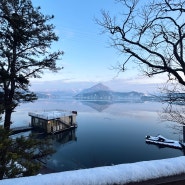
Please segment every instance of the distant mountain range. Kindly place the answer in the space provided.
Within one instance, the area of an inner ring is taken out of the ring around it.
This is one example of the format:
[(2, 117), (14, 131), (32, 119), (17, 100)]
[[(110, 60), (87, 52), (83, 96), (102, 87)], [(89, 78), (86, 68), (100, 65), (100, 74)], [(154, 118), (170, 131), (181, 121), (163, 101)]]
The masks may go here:
[(101, 83), (97, 83), (99, 84), (93, 86), (93, 87), (86, 89), (85, 89), (75, 96), (76, 99), (85, 100), (108, 100), (112, 101), (127, 100), (141, 100), (144, 96), (144, 94), (143, 93), (135, 92), (136, 91), (128, 92), (116, 92), (111, 90), (106, 86)]
[[(89, 88), (83, 90), (79, 93), (77, 95), (77, 92), (72, 90), (66, 91), (53, 91), (35, 92), (38, 98), (41, 99), (64, 99), (62, 100), (73, 99), (82, 100), (82, 101), (87, 103), (95, 108), (102, 109), (97, 107), (97, 101), (100, 108), (103, 105), (105, 107), (112, 103), (120, 101), (123, 102), (138, 102), (151, 101), (155, 101), (170, 102), (176, 104), (185, 105), (185, 93), (181, 92), (166, 93), (162, 94), (150, 95), (146, 95), (146, 94), (134, 91), (128, 92), (117, 92), (112, 90), (108, 87), (101, 83), (99, 83)], [(2, 94), (0, 100), (1, 101), (2, 99)], [(96, 105), (94, 104), (95, 102), (96, 100)], [(94, 101), (94, 103), (91, 102)]]
[(72, 98), (77, 94), (71, 91), (52, 91), (50, 92), (36, 92), (38, 98), (41, 99), (56, 99), (65, 98), (67, 99)]
[(134, 91), (128, 92), (117, 92), (112, 90), (108, 87), (101, 83), (99, 83), (89, 88), (83, 90), (77, 94), (77, 92), (71, 91), (60, 91), (36, 92), (38, 98), (41, 99), (74, 99), (86, 101), (104, 101), (108, 102), (121, 101), (125, 101), (123, 102), (130, 101), (138, 102), (149, 101), (158, 101), (159, 99), (160, 98), (156, 96), (156, 97), (150, 95), (146, 95), (143, 93), (138, 92)]

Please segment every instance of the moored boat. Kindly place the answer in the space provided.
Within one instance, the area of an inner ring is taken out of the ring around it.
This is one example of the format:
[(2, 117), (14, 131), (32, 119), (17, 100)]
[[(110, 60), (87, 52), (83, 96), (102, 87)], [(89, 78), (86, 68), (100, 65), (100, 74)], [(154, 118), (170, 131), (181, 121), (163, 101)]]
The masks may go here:
[(161, 145), (165, 146), (170, 147), (181, 149), (183, 148), (181, 142), (174, 140), (172, 140), (168, 139), (161, 135), (153, 136), (151, 136), (147, 135), (145, 139), (147, 143), (149, 143)]

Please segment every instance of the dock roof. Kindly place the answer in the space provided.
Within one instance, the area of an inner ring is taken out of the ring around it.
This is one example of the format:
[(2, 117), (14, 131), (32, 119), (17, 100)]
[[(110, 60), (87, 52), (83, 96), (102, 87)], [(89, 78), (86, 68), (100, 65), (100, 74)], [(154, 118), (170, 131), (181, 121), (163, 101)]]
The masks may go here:
[(56, 119), (61, 117), (73, 115), (72, 112), (68, 111), (70, 112), (64, 111), (45, 111), (41, 112), (29, 112), (28, 115), (34, 117), (40, 118), (42, 119), (49, 120)]

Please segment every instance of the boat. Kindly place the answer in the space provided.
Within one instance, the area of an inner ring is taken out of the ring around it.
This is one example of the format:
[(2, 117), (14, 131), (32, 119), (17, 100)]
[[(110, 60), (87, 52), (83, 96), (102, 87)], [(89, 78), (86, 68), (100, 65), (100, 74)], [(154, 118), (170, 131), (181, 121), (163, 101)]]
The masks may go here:
[(146, 143), (156, 144), (165, 146), (174, 148), (181, 149), (183, 148), (183, 144), (182, 146), (181, 142), (174, 140), (168, 139), (163, 136), (159, 134), (160, 135), (154, 136), (150, 136), (148, 135), (145, 137)]

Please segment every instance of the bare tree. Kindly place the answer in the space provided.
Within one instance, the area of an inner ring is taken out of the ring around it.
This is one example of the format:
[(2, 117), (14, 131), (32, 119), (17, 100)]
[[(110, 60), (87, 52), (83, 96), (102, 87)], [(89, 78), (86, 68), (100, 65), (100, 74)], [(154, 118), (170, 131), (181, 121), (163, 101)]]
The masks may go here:
[(185, 110), (183, 106), (185, 103), (185, 94), (183, 93), (185, 89), (185, 60), (184, 56), (185, 46), (185, 1), (179, 0), (154, 0), (150, 1), (128, 0), (116, 0), (123, 8), (123, 13), (119, 15), (111, 16), (109, 12), (102, 11), (102, 20), (96, 20), (99, 25), (103, 28), (103, 33), (109, 33), (111, 44), (114, 47), (124, 55), (125, 59), (120, 67), (120, 70), (124, 71), (127, 64), (131, 62), (134, 62), (141, 67), (145, 74), (149, 77), (163, 73), (168, 77), (167, 84), (163, 90), (163, 94), (166, 94), (160, 99), (168, 104), (161, 116), (162, 120), (173, 121), (185, 126), (185, 116), (184, 112)]
[(166, 83), (164, 87), (160, 89), (163, 95), (163, 96), (160, 97), (161, 101), (162, 102), (166, 104), (167, 106), (164, 107), (162, 112), (159, 115), (161, 119), (161, 120), (166, 121), (175, 122), (179, 124), (179, 126), (175, 125), (173, 128), (176, 130), (181, 130), (182, 132), (182, 124), (184, 127), (185, 123), (185, 92), (185, 87), (177, 83), (175, 82), (177, 81), (171, 81), (170, 83)]
[(102, 10), (102, 20), (97, 20), (98, 24), (103, 27), (104, 32), (108, 32), (110, 34), (111, 42), (112, 46), (117, 49), (127, 57), (122, 66), (121, 65), (121, 70), (125, 70), (125, 65), (130, 62), (135, 62), (141, 66), (147, 76), (151, 76), (163, 73), (167, 73), (169, 80), (177, 80), (179, 84), (185, 85), (185, 66), (184, 55), (185, 27), (185, 23), (183, 18), (185, 15), (185, 1), (179, 0), (156, 0), (150, 1), (128, 0), (115, 0), (123, 6), (123, 14), (113, 17), (107, 12)]

